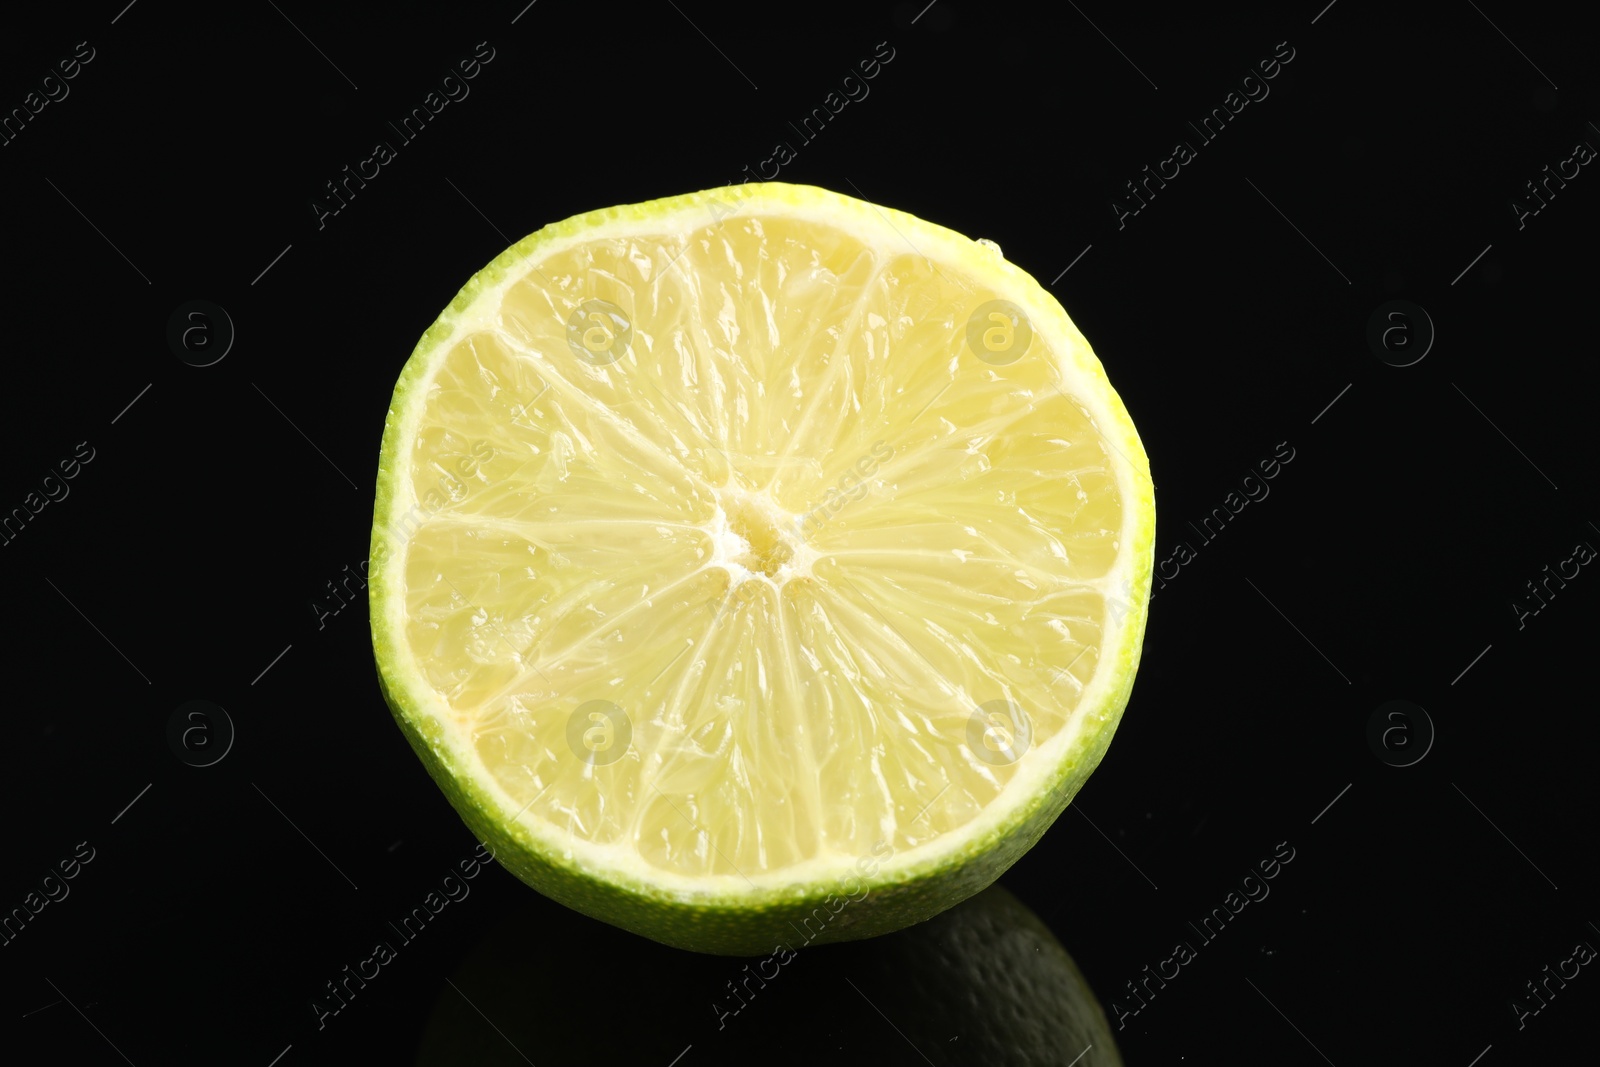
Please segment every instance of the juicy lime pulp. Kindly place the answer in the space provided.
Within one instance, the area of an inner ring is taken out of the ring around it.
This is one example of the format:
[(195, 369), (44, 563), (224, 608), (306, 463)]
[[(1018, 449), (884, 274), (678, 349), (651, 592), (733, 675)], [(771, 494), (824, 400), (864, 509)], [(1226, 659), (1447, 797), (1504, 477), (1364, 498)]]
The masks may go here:
[(1039, 837), (1101, 758), (1129, 695), (1143, 634), (1153, 551), (1153, 490), (1141, 442), (1094, 354), (1057, 302), (995, 249), (908, 215), (814, 188), (770, 183), (717, 190), (583, 215), (532, 234), (475, 276), (422, 338), (399, 380), (386, 422), (375, 520), (371, 593), (375, 650), (386, 694), (405, 733), (464, 818), (520, 877), (558, 901), (662, 941), (712, 951), (763, 951), (785, 925), (825, 904), (819, 941), (865, 936), (919, 921), (987, 885)]

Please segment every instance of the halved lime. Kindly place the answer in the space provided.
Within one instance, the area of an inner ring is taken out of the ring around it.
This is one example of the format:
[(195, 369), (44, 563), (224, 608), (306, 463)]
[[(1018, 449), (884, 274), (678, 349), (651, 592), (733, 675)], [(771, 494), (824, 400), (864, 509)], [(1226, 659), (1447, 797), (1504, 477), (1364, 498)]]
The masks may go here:
[(374, 646), (385, 693), (405, 734), (464, 819), (522, 880), (568, 906), (672, 945), (720, 953), (760, 953), (803, 928), (818, 942), (871, 936), (925, 919), (988, 885), (1038, 839), (1102, 758), (1131, 690), (1144, 629), (1153, 557), (1154, 493), (1141, 441), (1096, 357), (1057, 301), (995, 248), (899, 212), (812, 187), (768, 183), (716, 190), (586, 214), (533, 233), (476, 274), (420, 341), (397, 383), (382, 444), (370, 581)]

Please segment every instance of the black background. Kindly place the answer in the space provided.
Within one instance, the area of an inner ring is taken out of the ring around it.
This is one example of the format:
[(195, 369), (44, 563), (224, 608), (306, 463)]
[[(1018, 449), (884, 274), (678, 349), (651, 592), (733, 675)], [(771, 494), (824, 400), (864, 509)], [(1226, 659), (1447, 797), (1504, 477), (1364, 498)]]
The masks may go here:
[[(1517, 5), (1440, 4), (1415, 14), (1357, 0), (1220, 9), (970, 3), (713, 7), (689, 0), (607, 8), (558, 0), (333, 14), (287, 0), (194, 11), (112, 0), (12, 23), (0, 46), (0, 107), (10, 110), (85, 39), (95, 56), (0, 154), (8, 290), (0, 508), (9, 513), (85, 441), (94, 459), (1, 550), (9, 714), (0, 908), (9, 910), (85, 840), (95, 859), (0, 952), (7, 1046), (80, 1064), (409, 1062), (450, 970), (509, 917), (547, 925), (552, 947), (527, 965), (568, 984), (581, 1009), (547, 1021), (593, 1034), (593, 1062), (732, 1063), (710, 1010), (636, 1027), (637, 1006), (713, 967), (590, 923), (493, 869), (322, 1030), (308, 1003), (475, 846), (392, 722), (375, 683), (364, 600), (322, 619), (312, 603), (367, 555), (378, 441), (393, 382), (419, 336), (471, 274), (521, 235), (582, 211), (737, 182), (785, 140), (799, 148), (778, 177), (862, 197), (997, 243), (1057, 296), (1094, 346), (1147, 444), (1158, 497), (1158, 561), (1187, 541), (1196, 553), (1154, 597), (1137, 686), (1106, 762), (1044, 840), (1002, 879), (1075, 956), (1115, 1023), (1126, 989), (1282, 841), (1296, 857), (1246, 911), (1115, 1035), (1126, 1063), (1510, 1063), (1591, 1054), (1600, 976), (1589, 966), (1520, 1026), (1511, 1002), (1583, 940), (1597, 947), (1593, 564), (1518, 623), (1526, 583), (1600, 537), (1594, 466), (1594, 257), (1600, 174), (1587, 165), (1520, 228), (1511, 201), (1584, 139), (1600, 148), (1593, 34), (1566, 15)], [(320, 229), (310, 203), (482, 40), (495, 52), (471, 87)], [(1217, 139), (1120, 229), (1112, 201), (1282, 41), (1295, 56)], [(912, 1050), (847, 989), (834, 1002), (837, 1062), (958, 1062), (954, 1047)], [(165, 340), (173, 310), (197, 298), (225, 307), (237, 335), (220, 363), (188, 366)], [(215, 766), (185, 766), (167, 741), (168, 718), (194, 698), (225, 707), (237, 737)], [(1393, 367), (1367, 344), (1369, 317), (1396, 298), (1424, 307), (1437, 335), (1421, 362)], [(1295, 454), (1270, 487), (1208, 544), (1191, 529), (1283, 441)], [(895, 56), (811, 144), (789, 129), (885, 40)], [(1390, 767), (1368, 743), (1368, 720), (1390, 699), (1427, 709), (1408, 726), (1414, 765)], [(755, 1015), (742, 1040), (790, 1038)]]

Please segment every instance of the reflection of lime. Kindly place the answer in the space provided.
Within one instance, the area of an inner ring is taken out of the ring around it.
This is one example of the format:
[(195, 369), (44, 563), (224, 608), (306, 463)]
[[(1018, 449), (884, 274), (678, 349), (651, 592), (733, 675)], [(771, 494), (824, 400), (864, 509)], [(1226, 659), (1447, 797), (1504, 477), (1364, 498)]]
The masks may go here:
[(792, 955), (774, 954), (746, 961), (684, 953), (581, 919), (562, 920), (539, 902), (494, 928), (441, 987), (420, 1044), (417, 1066), (588, 1063), (666, 1064), (692, 1044), (682, 1065), (805, 1065), (853, 1063), (963, 1065), (1064, 1065), (1108, 1067), (1122, 1063), (1104, 1012), (1069, 955), (1034, 914), (998, 884), (928, 922), (870, 941), (805, 949), (791, 936)]
[(1131, 690), (1145, 623), (1153, 549), (1153, 490), (1140, 438), (1087, 343), (1052, 297), (995, 249), (904, 214), (812, 188), (767, 183), (582, 215), (526, 238), (475, 277), (424, 336), (399, 380), (388, 416), (379, 473), (371, 589), (374, 642), (384, 689), (410, 742), (469, 824), (520, 878), (568, 906), (671, 944), (719, 953), (764, 952), (790, 927), (825, 909), (824, 941), (867, 937), (923, 920), (989, 884), (1045, 831), (1102, 757)]

